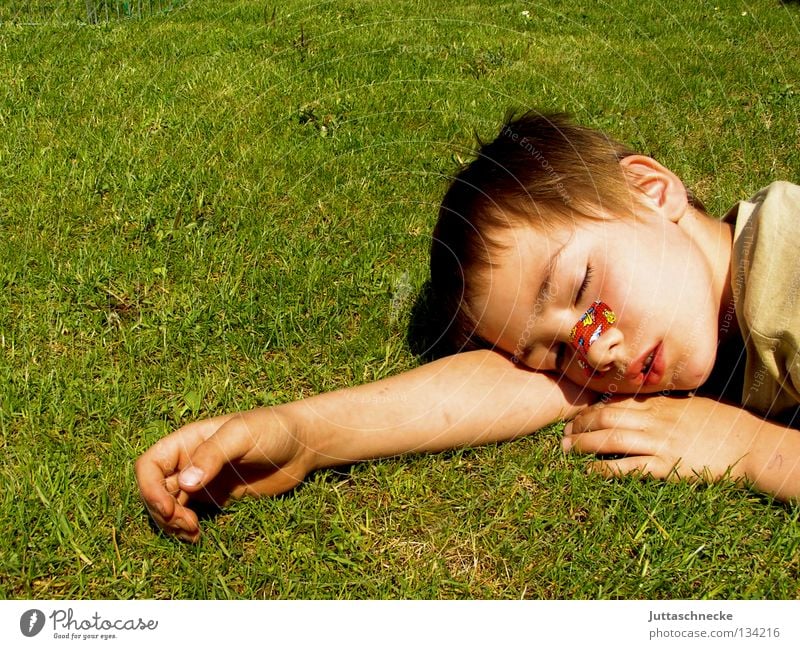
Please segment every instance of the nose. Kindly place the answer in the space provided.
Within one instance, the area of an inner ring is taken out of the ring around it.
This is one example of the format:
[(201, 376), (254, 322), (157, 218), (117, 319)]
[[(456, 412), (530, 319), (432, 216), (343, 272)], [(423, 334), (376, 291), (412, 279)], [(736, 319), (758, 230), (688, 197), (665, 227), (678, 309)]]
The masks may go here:
[(598, 298), (570, 329), (569, 339), (579, 356), (579, 363), (589, 377), (593, 371), (606, 372), (616, 361), (620, 360), (624, 338), (622, 332), (616, 327), (617, 317), (609, 305)]
[(592, 345), (588, 349), (585, 355), (586, 360), (596, 371), (603, 372), (610, 370), (617, 362), (622, 360), (622, 353), (624, 342), (624, 334), (616, 327), (612, 327), (602, 333)]

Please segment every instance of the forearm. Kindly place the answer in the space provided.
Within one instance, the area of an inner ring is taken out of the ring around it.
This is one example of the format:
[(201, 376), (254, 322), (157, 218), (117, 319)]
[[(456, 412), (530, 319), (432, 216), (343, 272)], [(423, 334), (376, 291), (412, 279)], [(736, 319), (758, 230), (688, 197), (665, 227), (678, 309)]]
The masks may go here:
[(528, 370), (492, 351), (475, 351), (444, 358), (399, 375), (373, 383), (320, 395), (278, 407), (282, 415), (295, 426), (314, 456), (313, 467), (318, 468), (410, 452), (428, 452), (511, 439), (529, 433), (560, 419), (570, 419), (595, 396), (566, 381), (559, 383), (549, 375)]
[(777, 498), (784, 501), (800, 501), (800, 431), (754, 417), (753, 425), (755, 433), (755, 441), (746, 461), (746, 476), (756, 489), (772, 494)]

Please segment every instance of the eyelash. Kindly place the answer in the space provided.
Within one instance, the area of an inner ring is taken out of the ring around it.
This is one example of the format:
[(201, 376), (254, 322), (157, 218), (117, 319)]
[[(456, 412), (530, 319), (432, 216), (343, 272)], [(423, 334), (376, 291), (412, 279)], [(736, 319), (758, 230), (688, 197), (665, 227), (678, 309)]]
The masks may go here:
[(589, 284), (593, 274), (593, 269), (591, 265), (587, 265), (586, 273), (583, 282), (578, 291), (576, 297), (576, 304), (580, 301)]

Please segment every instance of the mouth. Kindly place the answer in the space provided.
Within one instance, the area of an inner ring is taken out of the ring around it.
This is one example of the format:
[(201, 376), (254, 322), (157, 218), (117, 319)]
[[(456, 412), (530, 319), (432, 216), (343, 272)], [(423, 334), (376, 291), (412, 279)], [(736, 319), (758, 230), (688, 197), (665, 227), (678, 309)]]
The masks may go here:
[(642, 370), (642, 375), (647, 376), (652, 368), (652, 364), (655, 358), (655, 354), (656, 350), (652, 350), (645, 360)]
[(659, 343), (643, 357), (639, 358), (630, 365), (625, 377), (629, 379), (640, 380), (642, 384), (653, 385), (660, 381), (664, 372), (663, 343)]
[(647, 357), (643, 371), (644, 383), (647, 385), (657, 385), (661, 380), (665, 371), (665, 364), (663, 356), (663, 344), (659, 343), (653, 351)]

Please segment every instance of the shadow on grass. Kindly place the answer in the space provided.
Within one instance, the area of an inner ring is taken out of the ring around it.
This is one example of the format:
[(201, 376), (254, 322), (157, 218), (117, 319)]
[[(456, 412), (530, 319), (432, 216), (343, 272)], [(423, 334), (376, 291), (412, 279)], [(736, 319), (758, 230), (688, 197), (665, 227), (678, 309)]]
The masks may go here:
[[(197, 498), (190, 499), (186, 505), (194, 511), (200, 524), (210, 521), (214, 522), (219, 516), (229, 514), (229, 508), (231, 504), (243, 498), (269, 498), (277, 500), (281, 500), (294, 497), (297, 492), (304, 487), (310, 477), (311, 473), (306, 479), (290, 489), (280, 494), (257, 496), (244, 496), (240, 498), (230, 500), (222, 505), (218, 504), (208, 495)], [(350, 465), (332, 469), (326, 469), (320, 472), (324, 477), (325, 483), (346, 482), (349, 478), (348, 470)], [(166, 533), (160, 529), (151, 516), (147, 515), (148, 524), (152, 532), (172, 540), (179, 541), (178, 538)], [(145, 507), (145, 515), (148, 512)]]
[(406, 334), (406, 343), (410, 351), (423, 362), (429, 362), (450, 354), (456, 351), (449, 346), (445, 336), (446, 328), (442, 326), (443, 315), (434, 296), (430, 280), (427, 280), (423, 285), (416, 297), (411, 310), (410, 320)]

